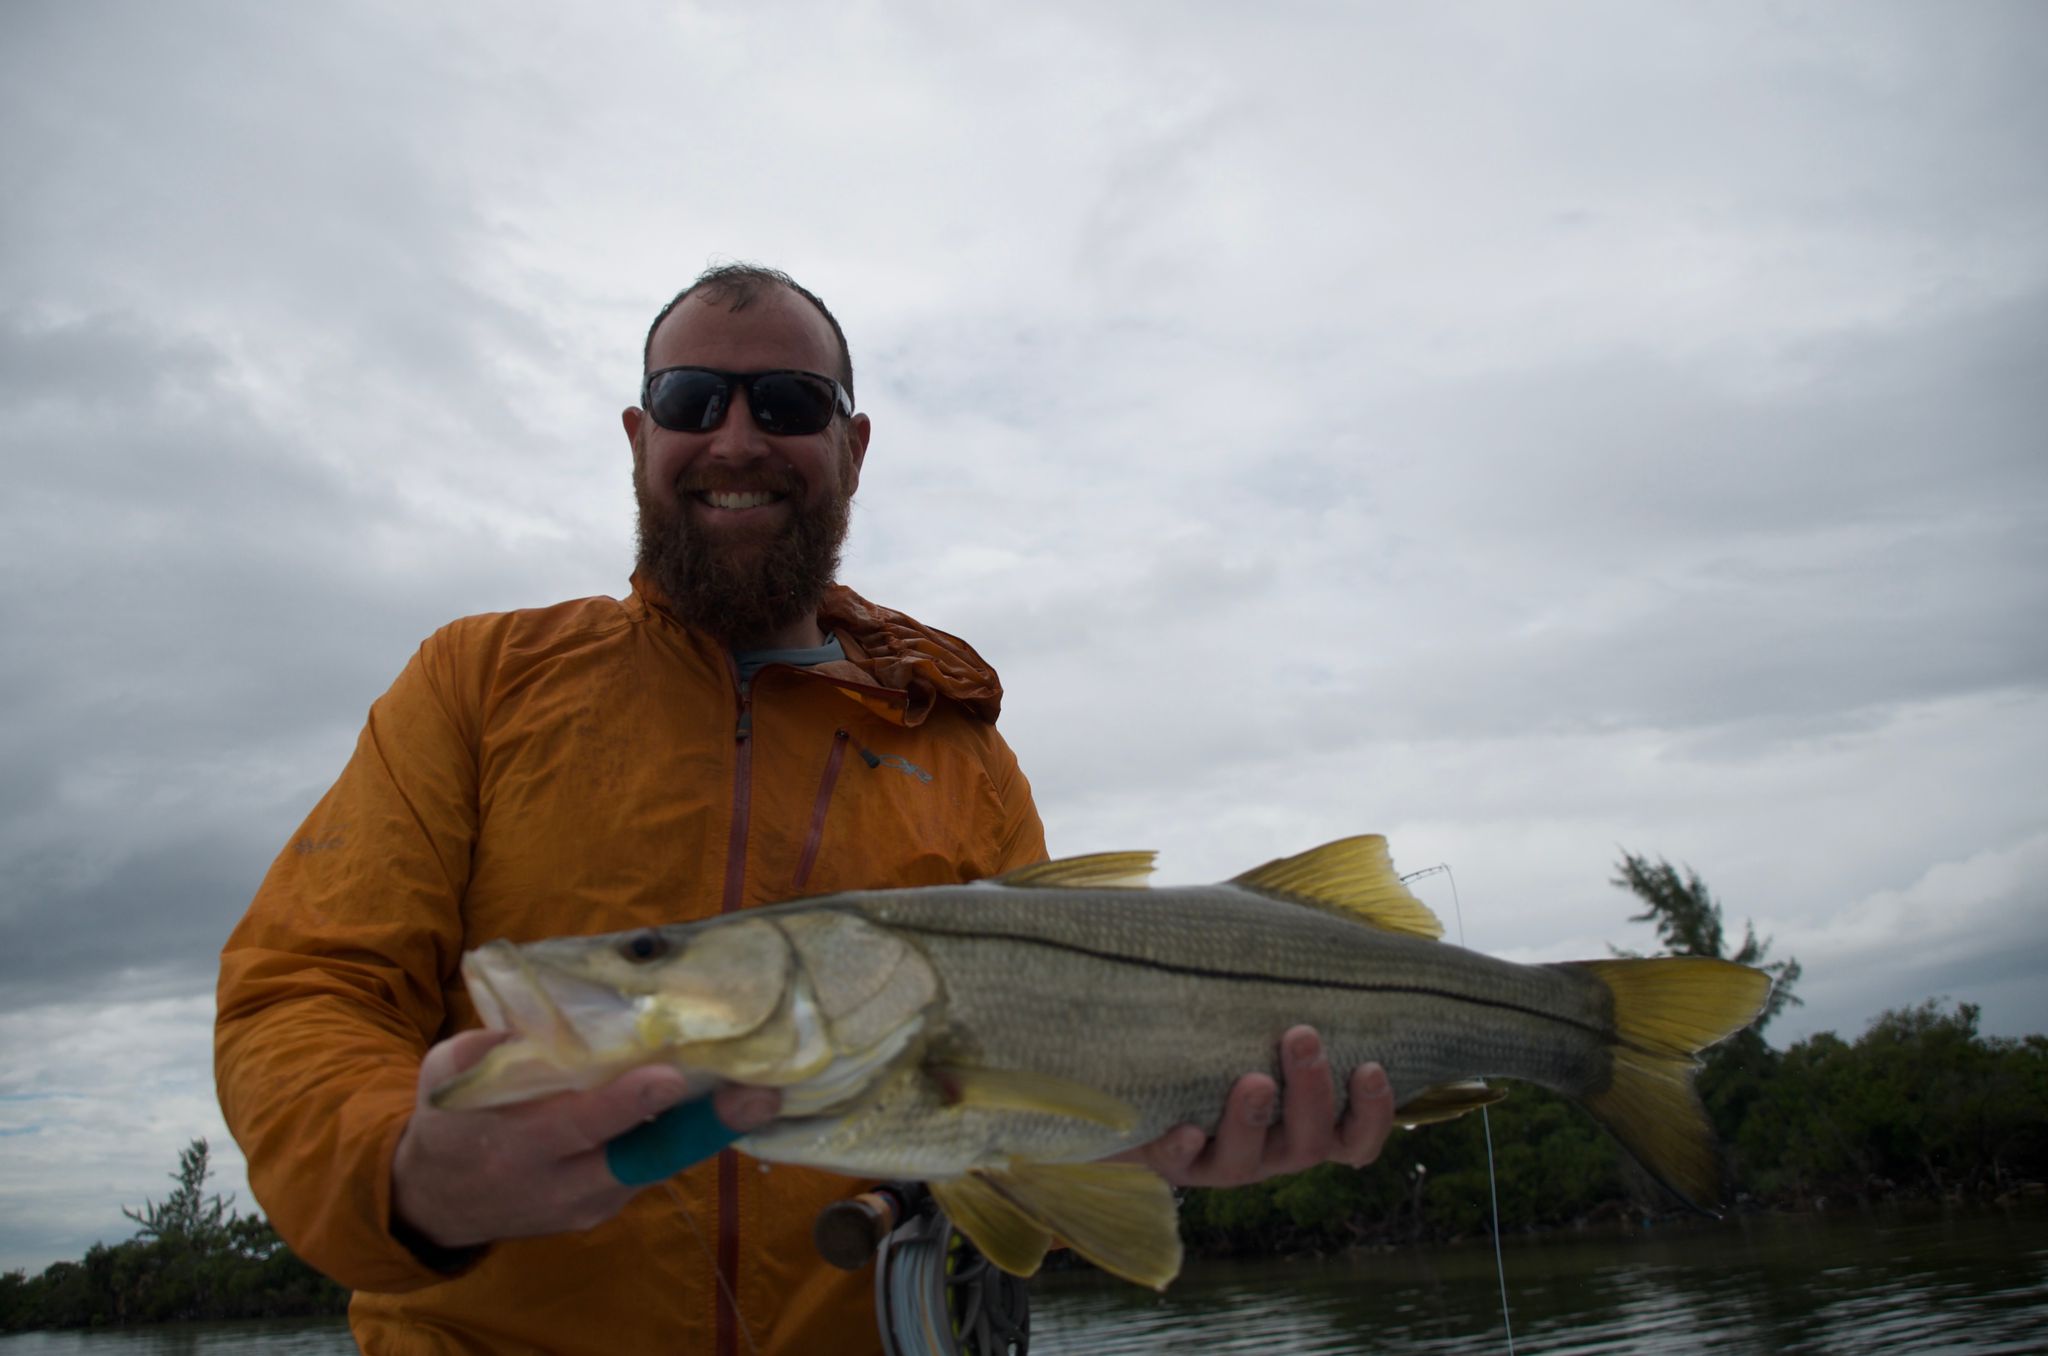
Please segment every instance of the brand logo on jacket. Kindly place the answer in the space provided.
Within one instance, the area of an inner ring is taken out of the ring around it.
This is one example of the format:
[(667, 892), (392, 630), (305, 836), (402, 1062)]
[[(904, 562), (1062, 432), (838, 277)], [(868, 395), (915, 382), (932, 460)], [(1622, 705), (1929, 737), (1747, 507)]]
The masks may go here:
[(876, 754), (874, 758), (874, 766), (889, 767), (915, 777), (926, 785), (932, 783), (934, 779), (931, 774), (899, 755), (889, 754)]

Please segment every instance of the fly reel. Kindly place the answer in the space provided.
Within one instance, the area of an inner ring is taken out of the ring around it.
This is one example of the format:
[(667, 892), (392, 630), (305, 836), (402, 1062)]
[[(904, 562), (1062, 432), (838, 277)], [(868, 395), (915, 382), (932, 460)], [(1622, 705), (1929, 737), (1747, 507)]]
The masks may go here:
[(818, 1218), (813, 1234), (821, 1255), (841, 1269), (857, 1270), (872, 1260), (876, 1268), (876, 1319), (887, 1356), (1027, 1356), (1029, 1345), (1029, 1283), (991, 1264), (967, 1237), (957, 1232), (922, 1185), (894, 1182), (828, 1207)]

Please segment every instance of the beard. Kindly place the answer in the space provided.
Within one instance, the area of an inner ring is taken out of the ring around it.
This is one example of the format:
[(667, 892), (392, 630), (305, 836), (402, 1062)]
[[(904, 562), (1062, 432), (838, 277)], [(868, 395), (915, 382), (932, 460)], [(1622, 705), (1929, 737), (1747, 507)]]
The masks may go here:
[[(838, 488), (823, 500), (805, 503), (802, 484), (791, 475), (774, 488), (788, 496), (794, 512), (784, 528), (773, 536), (710, 537), (690, 527), (685, 501), (673, 507), (652, 500), (637, 465), (634, 478), (638, 520), (638, 566), (660, 589), (679, 618), (735, 647), (757, 641), (815, 614), (826, 588), (834, 582), (850, 520), (851, 495)], [(840, 486), (850, 481), (851, 456), (842, 455)]]

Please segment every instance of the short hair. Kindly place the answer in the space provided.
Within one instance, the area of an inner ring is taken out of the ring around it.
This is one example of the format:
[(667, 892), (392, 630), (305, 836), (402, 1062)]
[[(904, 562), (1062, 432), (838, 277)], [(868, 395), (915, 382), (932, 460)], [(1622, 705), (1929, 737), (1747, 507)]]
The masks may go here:
[(851, 398), (854, 391), (853, 369), (847, 340), (838, 320), (820, 298), (782, 271), (755, 264), (737, 262), (712, 266), (668, 302), (651, 323), (643, 347), (643, 374), (648, 371), (654, 334), (676, 306), (700, 291), (710, 300), (726, 302), (730, 311), (739, 312), (758, 299), (766, 287), (781, 287), (804, 298), (825, 318), (837, 344), (840, 370), (835, 374)]

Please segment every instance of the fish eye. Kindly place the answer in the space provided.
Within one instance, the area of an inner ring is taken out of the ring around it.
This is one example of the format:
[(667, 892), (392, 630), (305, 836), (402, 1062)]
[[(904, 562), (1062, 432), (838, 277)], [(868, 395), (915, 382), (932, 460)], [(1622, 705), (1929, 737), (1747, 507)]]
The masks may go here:
[(659, 959), (667, 954), (670, 948), (667, 939), (658, 932), (651, 929), (634, 934), (618, 945), (618, 952), (623, 958), (633, 963), (644, 963)]

